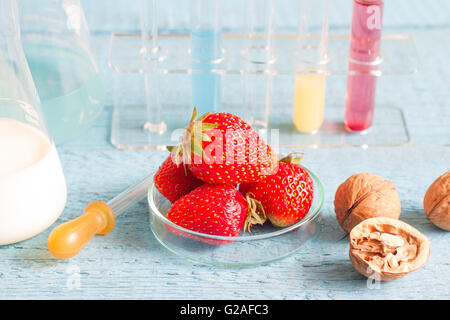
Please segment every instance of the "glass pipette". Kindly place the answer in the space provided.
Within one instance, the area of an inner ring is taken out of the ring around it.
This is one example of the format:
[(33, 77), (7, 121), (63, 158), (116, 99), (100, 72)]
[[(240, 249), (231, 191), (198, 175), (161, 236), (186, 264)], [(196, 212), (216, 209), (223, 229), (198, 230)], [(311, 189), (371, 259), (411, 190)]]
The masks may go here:
[(114, 228), (115, 218), (140, 201), (144, 199), (153, 180), (153, 173), (136, 184), (128, 188), (107, 202), (101, 201), (93, 201), (87, 205), (83, 215), (73, 220), (64, 223), (54, 228), (50, 234), (48, 240), (48, 248), (52, 255), (58, 258), (66, 259), (78, 254), (91, 238), (96, 234), (105, 235)]

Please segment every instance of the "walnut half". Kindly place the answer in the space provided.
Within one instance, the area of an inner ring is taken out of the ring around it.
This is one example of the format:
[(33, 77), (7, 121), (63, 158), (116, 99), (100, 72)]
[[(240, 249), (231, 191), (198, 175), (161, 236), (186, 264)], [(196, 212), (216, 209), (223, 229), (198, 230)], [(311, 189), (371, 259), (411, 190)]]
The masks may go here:
[(424, 208), (427, 218), (434, 224), (438, 227), (444, 230), (450, 231), (450, 171), (448, 171), (434, 181), (427, 191), (424, 198)]
[(429, 239), (417, 230), (408, 224), (399, 220), (386, 217), (377, 217), (365, 220), (352, 229), (350, 236), (350, 258), (356, 270), (365, 276), (384, 281), (394, 280), (402, 277), (411, 272), (420, 268), (427, 262), (430, 251), (430, 243)]

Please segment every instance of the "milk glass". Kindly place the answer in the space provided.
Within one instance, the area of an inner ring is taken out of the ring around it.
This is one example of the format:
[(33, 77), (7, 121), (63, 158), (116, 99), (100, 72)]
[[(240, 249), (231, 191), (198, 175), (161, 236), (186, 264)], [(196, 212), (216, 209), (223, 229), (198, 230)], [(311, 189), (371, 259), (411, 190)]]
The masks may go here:
[(53, 141), (48, 131), (42, 114), (40, 101), (22, 48), (18, 19), (17, 0), (0, 0), (0, 246), (21, 241), (34, 236), (46, 229), (57, 219), (64, 209), (67, 195), (65, 179), (58, 155)]

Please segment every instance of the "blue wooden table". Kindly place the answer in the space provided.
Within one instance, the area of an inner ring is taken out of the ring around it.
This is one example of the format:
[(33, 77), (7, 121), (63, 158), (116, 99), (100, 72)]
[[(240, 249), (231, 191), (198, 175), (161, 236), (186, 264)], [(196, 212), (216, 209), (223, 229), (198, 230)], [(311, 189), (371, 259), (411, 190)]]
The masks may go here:
[[(13, 299), (29, 298), (40, 299), (142, 299), (386, 299), (450, 299), (450, 233), (437, 229), (425, 217), (422, 201), (426, 190), (433, 180), (450, 168), (450, 66), (448, 62), (450, 51), (450, 5), (448, 1), (429, 1), (398, 1), (388, 15), (391, 29), (413, 34), (421, 61), (421, 71), (414, 76), (385, 78), (381, 98), (399, 102), (403, 109), (411, 136), (411, 143), (406, 147), (310, 149), (306, 150), (305, 165), (318, 174), (325, 187), (325, 201), (322, 211), (322, 229), (320, 235), (292, 256), (268, 265), (248, 268), (228, 269), (195, 264), (173, 254), (158, 244), (149, 227), (149, 212), (146, 202), (140, 203), (118, 219), (115, 229), (106, 237), (96, 236), (80, 254), (69, 260), (55, 260), (47, 250), (46, 243), (50, 229), (30, 240), (0, 248), (0, 298)], [(402, 218), (431, 239), (431, 254), (428, 262), (422, 269), (398, 280), (373, 286), (353, 268), (348, 256), (348, 238), (336, 222), (333, 205), (334, 194), (339, 184), (356, 172), (369, 172), (378, 174), (396, 183), (402, 206)], [(88, 202), (94, 200), (107, 200), (158, 167), (167, 154), (161, 151), (124, 151), (115, 149), (109, 142), (111, 111), (111, 100), (92, 128), (76, 139), (58, 147), (69, 190), (66, 209), (55, 225), (80, 215)], [(108, 79), (107, 48), (110, 32), (130, 28), (120, 17), (127, 17), (118, 8), (103, 12), (95, 1), (85, 2), (86, 13), (93, 32), (93, 49), (98, 59), (100, 67)], [(337, 19), (334, 24), (337, 29), (346, 27)], [(347, 7), (337, 7), (348, 17)]]

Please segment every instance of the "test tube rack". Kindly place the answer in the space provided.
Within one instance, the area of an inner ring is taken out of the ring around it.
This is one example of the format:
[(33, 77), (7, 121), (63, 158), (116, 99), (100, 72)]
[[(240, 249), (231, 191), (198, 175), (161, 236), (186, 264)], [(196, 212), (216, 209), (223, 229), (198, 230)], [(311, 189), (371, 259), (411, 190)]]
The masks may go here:
[[(153, 35), (145, 35), (148, 41), (159, 40), (153, 57), (143, 59), (143, 33), (111, 33), (108, 61), (109, 66), (114, 72), (114, 109), (112, 118), (111, 143), (119, 149), (161, 149), (177, 143), (192, 112), (193, 79), (197, 75), (212, 75), (220, 79), (220, 111), (234, 113), (245, 119), (247, 115), (248, 81), (256, 81), (253, 87), (257, 108), (267, 113), (267, 125), (259, 131), (263, 134), (276, 130), (279, 148), (312, 148), (398, 146), (409, 144), (410, 138), (402, 109), (389, 99), (377, 98), (374, 125), (365, 133), (350, 133), (345, 130), (343, 121), (349, 46), (349, 35), (329, 35), (328, 40), (328, 61), (326, 67), (327, 77), (324, 122), (319, 131), (313, 134), (300, 133), (295, 129), (292, 118), (294, 92), (296, 34), (273, 34), (274, 52), (273, 58), (265, 61), (249, 61), (244, 54), (248, 47), (247, 34), (221, 33), (222, 56), (209, 68), (194, 68), (190, 51), (191, 41), (189, 33), (159, 33), (153, 28)], [(408, 34), (384, 34), (381, 43), (382, 60), (375, 75), (379, 77), (386, 75), (409, 75), (418, 72), (419, 61), (413, 38)], [(156, 113), (163, 125), (154, 130), (149, 130), (146, 124)], [(157, 107), (148, 108), (149, 101), (157, 103)], [(383, 90), (381, 80), (379, 91), (381, 97)], [(125, 82), (128, 91), (121, 90)], [(265, 137), (270, 144), (270, 136)]]

